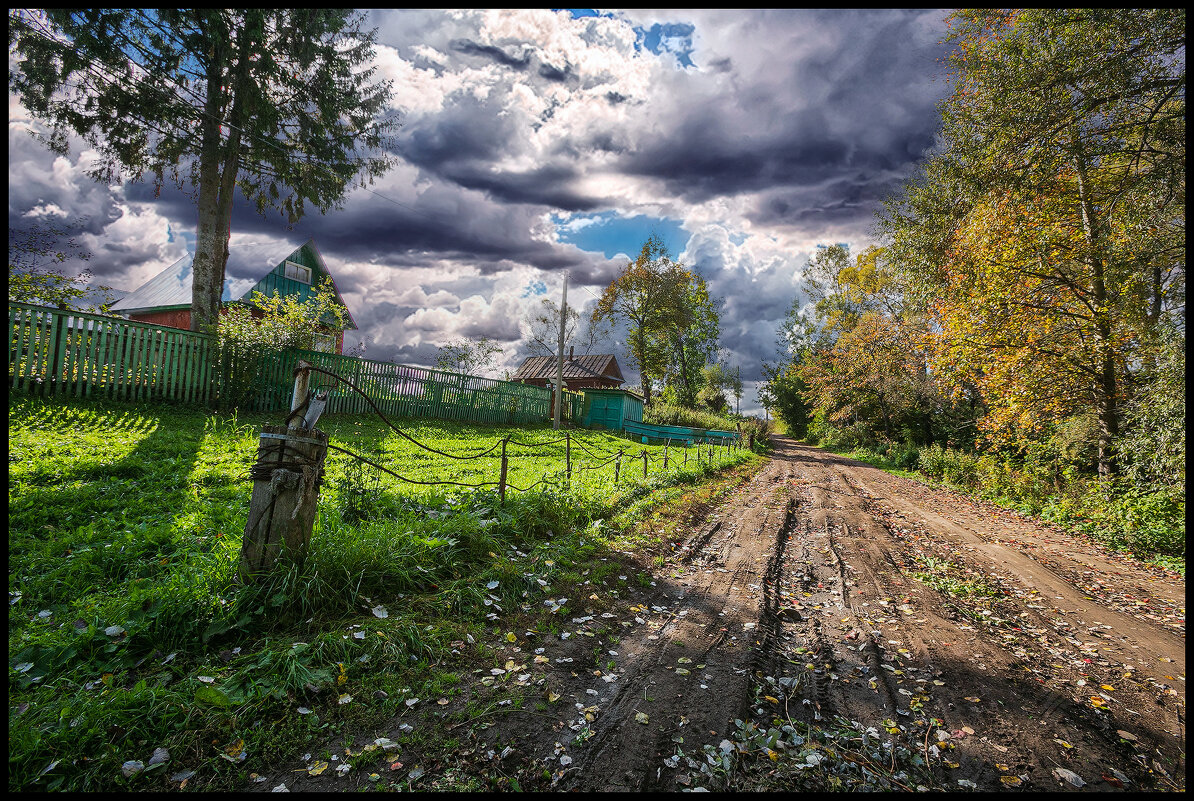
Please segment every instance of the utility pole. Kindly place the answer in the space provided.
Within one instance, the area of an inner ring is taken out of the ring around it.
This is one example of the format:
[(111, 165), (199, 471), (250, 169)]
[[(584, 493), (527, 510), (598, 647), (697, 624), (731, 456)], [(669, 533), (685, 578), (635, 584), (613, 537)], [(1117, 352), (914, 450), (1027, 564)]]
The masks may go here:
[(740, 378), (740, 364), (736, 368), (736, 382), (735, 386), (736, 392), (736, 409), (735, 414), (740, 416), (741, 381)]
[(563, 385), (563, 359), (565, 339), (565, 328), (567, 317), (567, 307), (566, 302), (568, 274), (564, 273), (563, 290), (560, 312), (560, 326), (558, 343), (554, 420), (554, 429), (559, 430), (561, 422), (562, 397)]

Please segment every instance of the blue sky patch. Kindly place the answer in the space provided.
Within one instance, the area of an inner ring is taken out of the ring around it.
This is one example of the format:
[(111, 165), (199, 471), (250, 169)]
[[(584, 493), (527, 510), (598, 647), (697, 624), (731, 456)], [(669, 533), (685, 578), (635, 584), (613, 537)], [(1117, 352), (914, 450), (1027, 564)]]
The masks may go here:
[(572, 244), (585, 251), (602, 253), (609, 259), (620, 253), (633, 257), (637, 256), (648, 237), (653, 233), (659, 234), (673, 259), (677, 258), (687, 245), (690, 235), (682, 229), (681, 222), (670, 218), (660, 218), (643, 215), (624, 217), (610, 211), (595, 214), (554, 215), (553, 219), (556, 223), (560, 241)]
[(542, 281), (532, 281), (524, 288), (520, 298), (524, 298), (545, 295), (547, 291), (546, 284)]
[(691, 67), (695, 66), (690, 57), (693, 49), (692, 35), (695, 29), (693, 25), (685, 23), (656, 23), (649, 29), (636, 28), (641, 45), (654, 54), (673, 53), (682, 67)]

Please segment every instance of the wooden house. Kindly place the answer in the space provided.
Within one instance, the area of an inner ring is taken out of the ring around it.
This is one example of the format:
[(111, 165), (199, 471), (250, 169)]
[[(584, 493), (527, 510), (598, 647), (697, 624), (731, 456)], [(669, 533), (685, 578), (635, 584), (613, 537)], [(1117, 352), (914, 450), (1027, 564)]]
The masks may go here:
[[(574, 356), (574, 349), (570, 349), (569, 356), (563, 361), (563, 380), (565, 389), (574, 392), (596, 388), (616, 388), (625, 382), (615, 356), (608, 354)], [(556, 382), (557, 357), (553, 356), (528, 357), (512, 377), (513, 381), (545, 387)]]
[[(239, 303), (248, 305), (256, 290), (265, 294), (294, 295), (304, 301), (325, 277), (331, 278), (336, 297), (345, 310), (346, 330), (357, 328), (314, 241), (310, 239), (280, 259), (276, 248), (268, 245), (242, 245), (230, 249), (221, 299), (223, 304)], [(192, 294), (192, 255), (187, 255), (168, 267), (111, 306), (111, 310), (131, 320), (190, 330)], [(315, 349), (338, 354), (343, 353), (343, 331), (328, 326), (317, 335)], [(234, 282), (243, 285), (244, 278), (237, 282), (235, 276), (260, 276), (259, 280), (234, 299), (231, 287)], [(260, 312), (253, 308), (254, 315), (260, 316)]]

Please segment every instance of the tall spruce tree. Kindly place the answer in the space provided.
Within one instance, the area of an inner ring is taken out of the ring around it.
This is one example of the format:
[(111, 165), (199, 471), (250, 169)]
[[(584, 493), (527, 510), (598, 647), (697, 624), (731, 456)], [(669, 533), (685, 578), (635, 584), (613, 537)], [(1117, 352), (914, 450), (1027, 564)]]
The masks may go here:
[(376, 80), (372, 61), (375, 31), (361, 31), (364, 14), (336, 9), (51, 9), (9, 10), (10, 84), (27, 109), (51, 127), (45, 142), (54, 152), (67, 154), (71, 132), (94, 145), (101, 157), (90, 172), (99, 181), (154, 177), (158, 190), (166, 180), (195, 189), (197, 213), (191, 328), (206, 331), (216, 322), (225, 272), (234, 195), (236, 188), (263, 213), (278, 209), (292, 225), (311, 203), (323, 213), (342, 204), (346, 189), (356, 181), (366, 186), (395, 163), (388, 151), (397, 120), (386, 112), (391, 82)]

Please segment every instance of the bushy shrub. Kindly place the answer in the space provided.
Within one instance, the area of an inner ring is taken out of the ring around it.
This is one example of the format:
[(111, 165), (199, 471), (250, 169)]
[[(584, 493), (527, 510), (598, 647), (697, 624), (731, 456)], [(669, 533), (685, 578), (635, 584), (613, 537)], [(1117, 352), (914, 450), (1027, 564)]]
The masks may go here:
[(919, 462), (919, 450), (916, 446), (909, 442), (903, 443), (892, 443), (888, 449), (886, 455), (893, 465), (900, 469), (907, 470), (913, 470), (917, 469)]
[(869, 427), (864, 423), (856, 423), (843, 428), (837, 428), (827, 427), (821, 439), (821, 443), (824, 447), (834, 450), (842, 450), (849, 451), (858, 449), (873, 448), (878, 444)]
[(252, 303), (262, 315), (257, 317), (244, 305), (232, 304), (220, 315), (216, 328), (216, 367), (220, 377), (219, 402), (222, 408), (235, 408), (249, 401), (259, 392), (261, 373), (268, 359), (283, 351), (294, 349), (312, 350), (322, 325), (329, 330), (343, 329), (345, 308), (337, 300), (330, 278), (325, 278), (304, 301), (295, 296), (263, 295), (259, 290), (253, 294)]
[(976, 455), (962, 451), (948, 449), (943, 452), (943, 461), (942, 470), (945, 480), (963, 487), (972, 487), (977, 483), (978, 475), (978, 459)]
[(920, 471), (931, 477), (939, 479), (943, 477), (945, 468), (945, 450), (937, 443), (918, 449), (918, 463)]
[(655, 403), (644, 409), (643, 421), (650, 424), (678, 426), (705, 429), (736, 431), (744, 420), (728, 416), (718, 415), (711, 412), (689, 408), (674, 404)]

